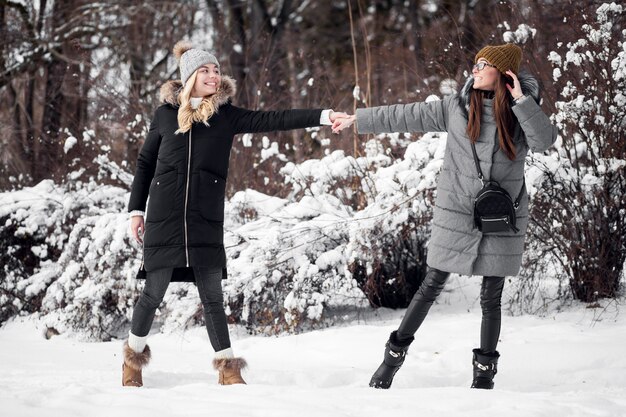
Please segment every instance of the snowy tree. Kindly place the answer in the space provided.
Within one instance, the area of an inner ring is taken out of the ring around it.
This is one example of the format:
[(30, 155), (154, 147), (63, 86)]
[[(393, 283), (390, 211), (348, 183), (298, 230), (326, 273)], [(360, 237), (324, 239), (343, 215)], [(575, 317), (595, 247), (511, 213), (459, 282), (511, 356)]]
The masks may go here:
[(548, 156), (536, 156), (529, 172), (534, 181), (530, 242), (532, 255), (530, 273), (536, 273), (538, 268), (545, 268), (545, 261), (557, 263), (567, 280), (575, 299), (591, 302), (599, 298), (616, 296), (626, 257), (626, 44), (626, 14), (623, 6), (606, 2), (597, 8), (594, 21), (582, 26), (579, 39), (560, 46), (558, 50), (550, 53), (549, 58), (553, 65), (553, 78), (560, 93), (553, 119), (560, 131), (560, 139), (556, 144), (556, 152)]

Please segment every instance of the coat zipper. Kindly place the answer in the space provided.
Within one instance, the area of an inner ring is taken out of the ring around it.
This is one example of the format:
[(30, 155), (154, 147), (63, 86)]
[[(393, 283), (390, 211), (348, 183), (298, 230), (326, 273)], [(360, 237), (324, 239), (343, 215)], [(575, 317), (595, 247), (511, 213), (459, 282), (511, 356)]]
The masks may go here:
[(192, 130), (190, 127), (189, 136), (188, 156), (187, 173), (185, 195), (184, 220), (185, 249), (186, 259), (186, 266), (189, 267), (188, 235), (187, 216), (188, 198), (189, 191), (190, 173), (191, 155), (192, 137)]
[(510, 226), (509, 221), (509, 217), (507, 216), (502, 216), (504, 217), (492, 218), (482, 218), (481, 216), (481, 222), (497, 222), (502, 221), (506, 223), (506, 224)]
[(515, 233), (519, 232), (520, 229), (515, 226), (512, 225), (510, 221), (508, 216), (502, 216), (504, 217), (488, 219), (489, 218), (481, 218), (481, 222), (495, 222), (502, 221), (510, 227)]

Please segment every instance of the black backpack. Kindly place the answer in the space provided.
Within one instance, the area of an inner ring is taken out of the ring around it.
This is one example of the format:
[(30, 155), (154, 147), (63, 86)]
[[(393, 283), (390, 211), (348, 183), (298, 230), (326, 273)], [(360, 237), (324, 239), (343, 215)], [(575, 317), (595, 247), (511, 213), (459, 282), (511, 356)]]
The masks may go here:
[(498, 182), (491, 180), (485, 181), (480, 167), (474, 143), (471, 142), (472, 150), (475, 164), (478, 172), (478, 176), (483, 186), (476, 196), (474, 204), (474, 225), (483, 233), (494, 233), (512, 230), (516, 233), (520, 231), (516, 226), (516, 210), (518, 209), (525, 187), (525, 181), (523, 184), (519, 194), (514, 202), (506, 190), (501, 187)]

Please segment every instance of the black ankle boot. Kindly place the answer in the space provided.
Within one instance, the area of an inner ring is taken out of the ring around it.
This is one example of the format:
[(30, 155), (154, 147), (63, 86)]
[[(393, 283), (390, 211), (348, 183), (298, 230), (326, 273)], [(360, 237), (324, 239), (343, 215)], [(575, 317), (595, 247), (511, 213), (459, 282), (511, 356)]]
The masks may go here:
[(492, 353), (484, 353), (479, 349), (473, 349), (473, 382), (471, 388), (486, 389), (493, 389), (494, 385), (493, 379), (497, 371), (497, 365), (500, 354), (497, 351)]
[(403, 363), (410, 344), (414, 341), (413, 337), (407, 341), (399, 341), (397, 338), (397, 331), (392, 332), (388, 341), (387, 341), (384, 355), (384, 359), (382, 363), (373, 375), (370, 381), (369, 386), (374, 388), (387, 389), (391, 386), (394, 376)]

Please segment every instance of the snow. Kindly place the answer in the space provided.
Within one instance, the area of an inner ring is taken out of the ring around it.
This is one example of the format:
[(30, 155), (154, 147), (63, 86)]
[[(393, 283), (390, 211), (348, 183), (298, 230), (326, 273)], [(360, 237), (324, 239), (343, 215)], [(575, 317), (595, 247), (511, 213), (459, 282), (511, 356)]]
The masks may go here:
[(542, 318), (533, 316), (504, 316), (499, 348), (501, 355), (495, 391), (471, 390), (471, 350), (477, 342), (480, 327), (479, 280), (454, 276), (421, 328), (390, 390), (375, 390), (367, 386), (370, 376), (379, 364), (388, 334), (396, 328), (404, 311), (379, 310), (362, 316), (343, 326), (296, 335), (273, 337), (249, 336), (239, 327), (230, 327), (235, 354), (246, 358), (250, 366), (243, 374), (249, 385), (218, 386), (216, 373), (211, 366), (212, 351), (204, 327), (154, 334), (148, 339), (154, 356), (152, 362), (144, 372), (144, 388), (121, 388), (121, 340), (85, 344), (65, 335), (44, 339), (42, 323), (32, 319), (21, 318), (10, 321), (0, 330), (0, 391), (1, 415), (38, 416), (185, 416), (208, 415), (251, 416), (356, 416), (410, 416), (421, 415), (483, 417), (487, 415), (556, 417), (621, 416), (626, 415), (626, 319), (615, 302), (606, 304), (604, 309), (587, 309), (577, 304), (563, 312)]
[(537, 29), (533, 28), (526, 24), (520, 24), (517, 29), (513, 32), (509, 30), (503, 33), (503, 40), (508, 43), (514, 43), (523, 44), (527, 43), (530, 39), (534, 38), (537, 32)]
[[(282, 154), (281, 154), (279, 150), (279, 146), (277, 142), (272, 142), (271, 145), (267, 145), (263, 144), (264, 149), (261, 150), (261, 156), (260, 161), (264, 161), (269, 158), (273, 156), (275, 156), (281, 159), (282, 160), (286, 160), (286, 157)], [(265, 136), (264, 139), (266, 138)]]
[(65, 140), (64, 145), (64, 149), (63, 147), (64, 153), (66, 153), (67, 154), (71, 148), (72, 149), (78, 142), (78, 141), (75, 137), (71, 136), (70, 136)]
[[(500, 347), (502, 358), (494, 392), (468, 390), (471, 375), (470, 355), (477, 342), (480, 319), (477, 278), (453, 278), (417, 336), (406, 363), (388, 392), (367, 388), (369, 377), (381, 360), (384, 342), (405, 312), (372, 308), (349, 268), (356, 263), (371, 275), (388, 239), (397, 239), (398, 232), (411, 229), (416, 248), (426, 245), (434, 189), (444, 154), (446, 134), (428, 133), (419, 138), (395, 133), (362, 141), (362, 157), (354, 158), (340, 150), (326, 149), (325, 158), (290, 163), (270, 136), (260, 138), (260, 162), (270, 158), (287, 163), (279, 170), (290, 193), (282, 199), (253, 190), (238, 191), (226, 204), (225, 237), (230, 279), (223, 282), (226, 305), (235, 351), (249, 360), (248, 386), (220, 387), (210, 366), (212, 352), (201, 319), (197, 291), (192, 284), (172, 284), (158, 313), (150, 341), (155, 357), (145, 374), (145, 390), (120, 388), (120, 335), (125, 333), (141, 284), (133, 278), (140, 261), (140, 252), (128, 236), (128, 217), (125, 211), (132, 176), (124, 163), (112, 162), (105, 151), (89, 162), (100, 168), (96, 179), (77, 166), (62, 185), (47, 179), (32, 187), (0, 194), (0, 217), (9, 232), (5, 259), (38, 263), (33, 271), (7, 264), (0, 287), (0, 306), (13, 316), (0, 330), (0, 415), (38, 416), (107, 415), (197, 415), (201, 414), (339, 416), (431, 415), (442, 416), (626, 416), (626, 320), (618, 309), (625, 298), (600, 301), (600, 308), (587, 308), (570, 300), (562, 265), (549, 257), (537, 258), (545, 242), (528, 240), (527, 259), (538, 259), (547, 274), (535, 274), (527, 288), (524, 279), (512, 279), (502, 304), (514, 313), (533, 311), (541, 315), (504, 316)], [(626, 162), (608, 155), (589, 167), (586, 161), (613, 133), (618, 131), (626, 100), (626, 30), (612, 24), (624, 6), (613, 3), (599, 6), (593, 23), (582, 27), (585, 37), (565, 45), (559, 41), (547, 56), (559, 94), (552, 117), (563, 133), (549, 154), (530, 155), (525, 175), (530, 197), (540, 199), (545, 178), (555, 174), (564, 185), (574, 182), (589, 195), (625, 166)], [(504, 41), (521, 43), (531, 42), (537, 31), (522, 23), (515, 31), (504, 21)], [(73, 136), (65, 129), (64, 153), (75, 152), (78, 141), (100, 147), (93, 130)], [(587, 221), (579, 216), (569, 219), (565, 208), (561, 216), (548, 215), (555, 236), (572, 221)], [(103, 65), (104, 85), (125, 94), (128, 78), (111, 83), (112, 71)], [(459, 89), (454, 80), (442, 80), (438, 92), (445, 95)], [(609, 50), (612, 26), (621, 28), (622, 38)], [(296, 75), (309, 88), (316, 83), (307, 69)], [(47, 341), (42, 335), (50, 325), (63, 334)], [(333, 142), (314, 128), (311, 135), (327, 147)], [(138, 116), (126, 128), (147, 127), (147, 121)], [(99, 49), (95, 59), (102, 64), (110, 58), (106, 49)], [(252, 147), (254, 136), (248, 134), (239, 138), (244, 147)], [(589, 130), (587, 124), (612, 126), (611, 131)], [(360, 86), (354, 85), (352, 98), (361, 102)], [(422, 9), (438, 9), (435, 1), (424, 3)], [(242, 45), (235, 44), (232, 50), (242, 54)], [(208, 21), (201, 11), (194, 20)], [(603, 68), (591, 75), (588, 68)], [(441, 99), (433, 94), (425, 102)], [(608, 224), (615, 233), (617, 223)]]
[(360, 86), (356, 84), (353, 90), (352, 95), (355, 101), (360, 101)]
[(253, 135), (248, 133), (241, 136), (241, 140), (244, 147), (251, 147), (252, 145), (252, 141)]

